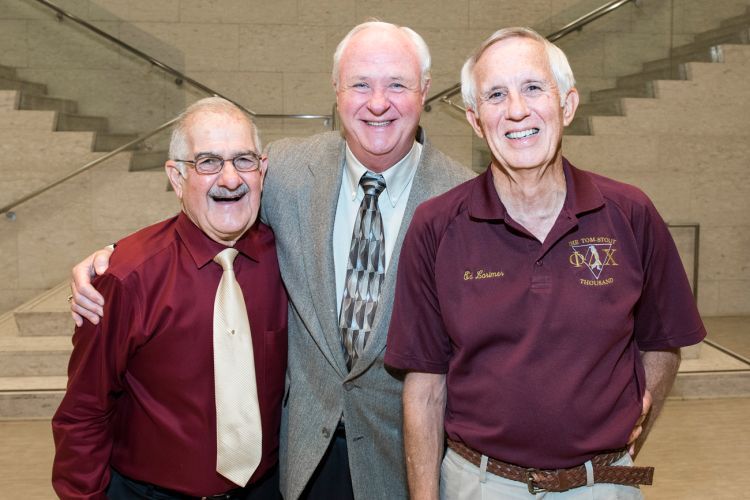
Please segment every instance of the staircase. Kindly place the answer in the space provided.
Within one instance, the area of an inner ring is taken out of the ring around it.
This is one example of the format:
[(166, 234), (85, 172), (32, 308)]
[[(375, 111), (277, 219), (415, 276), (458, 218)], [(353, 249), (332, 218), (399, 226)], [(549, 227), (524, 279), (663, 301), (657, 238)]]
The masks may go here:
[(750, 6), (745, 14), (722, 21), (719, 27), (696, 35), (693, 43), (673, 48), (670, 53), (670, 57), (644, 63), (640, 72), (619, 77), (616, 81), (616, 87), (591, 92), (589, 102), (580, 105), (573, 121), (566, 129), (566, 135), (588, 135), (592, 133), (591, 118), (595, 116), (620, 116), (624, 114), (621, 98), (657, 98), (654, 82), (662, 80), (687, 80), (689, 76), (687, 68), (688, 63), (701, 62), (724, 62), (718, 47), (724, 44), (750, 44)]
[[(582, 105), (575, 122), (566, 131), (564, 150), (573, 163), (640, 186), (652, 197), (667, 222), (700, 222), (702, 230), (700, 292), (699, 301), (709, 332), (725, 322), (712, 316), (734, 316), (743, 305), (732, 302), (750, 282), (746, 256), (750, 241), (750, 172), (747, 159), (750, 155), (750, 94), (746, 82), (750, 81), (750, 10), (745, 15), (725, 20), (720, 27), (696, 36), (694, 43), (673, 49), (671, 58), (644, 63), (642, 73), (620, 77), (616, 88), (593, 92), (589, 103)], [(128, 153), (18, 208), (16, 221), (0, 220), (0, 287), (7, 284), (0, 292), (0, 419), (50, 418), (64, 393), (73, 326), (67, 306), (67, 275), (71, 266), (94, 249), (177, 211), (174, 195), (165, 191), (164, 173), (149, 170), (149, 166), (164, 162), (158, 154), (135, 161), (135, 155)], [(12, 200), (98, 156), (93, 150), (120, 144), (129, 138), (107, 135), (105, 119), (75, 115), (75, 102), (45, 96), (43, 84), (18, 81), (12, 68), (0, 69), (0, 109), (0, 150), (13, 165), (28, 165), (23, 178), (11, 179), (10, 168), (0, 179), (0, 199), (12, 190)], [(672, 396), (680, 398), (734, 397), (750, 395), (750, 365), (745, 357), (706, 343), (697, 355), (684, 360)], [(731, 323), (741, 336), (750, 335), (750, 316)], [(22, 138), (32, 138), (32, 147), (22, 145)], [(42, 151), (40, 158), (31, 158), (36, 146)], [(681, 176), (680, 189), (675, 189), (674, 176)]]
[[(107, 152), (115, 149), (135, 139), (137, 135), (110, 132), (107, 117), (82, 115), (77, 112), (78, 106), (76, 101), (62, 98), (48, 96), (46, 84), (23, 80), (18, 77), (15, 68), (0, 65), (0, 91), (17, 91), (15, 109), (54, 112), (52, 120), (52, 130), (62, 132), (88, 132), (93, 133), (93, 142), (91, 150), (95, 152)], [(131, 148), (135, 153), (131, 156), (131, 169), (136, 170), (141, 170), (149, 168), (160, 168), (166, 159), (166, 151), (151, 152), (143, 150), (141, 145)]]
[[(0, 419), (50, 418), (64, 393), (73, 326), (66, 299), (68, 294), (67, 277), (71, 266), (90, 252), (139, 228), (174, 214), (179, 209), (175, 196), (165, 189), (166, 179), (161, 167), (166, 154), (133, 151), (123, 153), (14, 209), (16, 219), (0, 218)], [(0, 165), (0, 205), (4, 205), (32, 192), (102, 156), (102, 151), (110, 150), (134, 139), (133, 135), (108, 133), (107, 118), (77, 115), (77, 102), (47, 95), (45, 85), (18, 79), (13, 68), (0, 66), (0, 152), (4, 160)]]
[(71, 337), (74, 325), (67, 310), (68, 285), (64, 282), (13, 311), (0, 316), (0, 420), (48, 418), (54, 413), (65, 391), (68, 359), (72, 350)]
[[(163, 171), (148, 170), (150, 166), (163, 161), (148, 153), (134, 160), (134, 152), (125, 152), (14, 209), (18, 220), (0, 219), (0, 314), (47, 290), (65, 278), (71, 265), (92, 250), (177, 211), (175, 196), (164, 188), (167, 184)], [(133, 136), (107, 133), (105, 118), (76, 115), (75, 101), (46, 96), (44, 85), (15, 79), (15, 69), (0, 66), (0, 151), (3, 161), (0, 166), (0, 206), (10, 203), (78, 169), (85, 164), (104, 155), (96, 150), (117, 147)]]

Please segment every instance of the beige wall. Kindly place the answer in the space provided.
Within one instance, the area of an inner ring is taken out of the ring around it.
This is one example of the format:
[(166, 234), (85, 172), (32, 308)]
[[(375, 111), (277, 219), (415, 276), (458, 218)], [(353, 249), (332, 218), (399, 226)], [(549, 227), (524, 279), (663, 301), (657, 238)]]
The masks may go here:
[[(372, 17), (411, 26), (424, 36), (433, 53), (433, 92), (457, 82), (459, 67), (470, 50), (493, 30), (506, 25), (530, 25), (547, 34), (598, 5), (605, 0), (536, 0), (528, 3), (511, 0), (273, 0), (55, 0), (58, 5), (260, 113), (330, 113), (334, 97), (329, 82), (331, 55), (340, 38), (355, 24)], [(78, 100), (80, 113), (108, 116), (111, 130), (122, 132), (144, 131), (167, 120), (201, 94), (175, 86), (171, 77), (72, 25), (69, 21), (58, 22), (49, 12), (31, 0), (0, 0), (0, 64), (18, 68), (21, 77), (46, 83), (52, 95)], [(588, 89), (612, 87), (615, 77), (638, 71), (643, 61), (667, 56), (669, 47), (689, 42), (693, 34), (717, 26), (721, 19), (744, 13), (750, 0), (642, 0), (639, 8), (630, 5), (559, 42), (570, 58), (585, 100)], [(750, 314), (750, 282), (731, 278), (733, 268), (745, 279), (750, 242), (746, 227), (717, 224), (718, 214), (706, 219), (704, 230), (706, 248), (701, 250), (702, 309), (709, 314)], [(659, 170), (660, 155), (653, 162), (625, 179), (646, 188), (662, 211), (679, 222), (698, 222), (699, 206), (712, 207), (710, 196), (730, 207), (744, 207), (742, 201), (750, 198), (742, 177), (729, 177), (727, 189), (720, 189), (702, 177), (679, 172), (666, 178)], [(454, 158), (468, 165), (472, 164), (472, 136), (461, 111), (438, 103), (422, 122), (433, 142)], [(292, 134), (305, 135), (325, 129), (325, 124), (266, 119), (258, 121), (265, 141)], [(632, 146), (607, 135), (607, 156), (628, 155)], [(729, 251), (718, 242), (733, 241)], [(55, 284), (38, 281), (33, 288)], [(647, 113), (648, 108), (632, 108), (637, 113)], [(592, 164), (601, 152), (593, 150)], [(674, 143), (664, 138), (664, 147)], [(608, 125), (599, 121), (600, 130)]]
[[(260, 113), (329, 113), (334, 99), (329, 82), (331, 55), (337, 42), (351, 26), (372, 16), (414, 27), (424, 36), (433, 51), (434, 91), (458, 81), (458, 70), (469, 51), (490, 32), (505, 25), (530, 25), (547, 34), (598, 5), (605, 0), (536, 0), (528, 3), (511, 0), (422, 0), (405, 2), (393, 0), (200, 0), (57, 0), (58, 5)], [(69, 21), (58, 22), (48, 10), (29, 0), (0, 0), (0, 64), (18, 67), (23, 77), (48, 83), (51, 94), (78, 100), (82, 114), (110, 116), (112, 129), (124, 132), (141, 131), (162, 122), (199, 94), (175, 87), (171, 77), (81, 30)], [(642, 58), (664, 57), (670, 44), (687, 41), (689, 34), (711, 27), (719, 19), (742, 12), (748, 1), (716, 0), (708, 7), (696, 0), (674, 2), (662, 0), (645, 0), (640, 7), (628, 6), (560, 42), (570, 57), (583, 89), (610, 85), (614, 76), (636, 71)], [(455, 121), (452, 112), (440, 110), (444, 115), (435, 128), (447, 150), (466, 161), (467, 139), (449, 139), (467, 134), (462, 117)], [(288, 131), (271, 123), (266, 127), (274, 137)], [(322, 124), (315, 124), (310, 130), (323, 129)]]

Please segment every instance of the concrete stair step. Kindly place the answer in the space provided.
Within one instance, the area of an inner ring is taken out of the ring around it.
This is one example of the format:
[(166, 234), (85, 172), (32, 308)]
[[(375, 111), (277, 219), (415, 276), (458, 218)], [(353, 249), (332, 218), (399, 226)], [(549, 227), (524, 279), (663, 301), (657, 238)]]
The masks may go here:
[(13, 377), (0, 377), (0, 392), (11, 392), (57, 390), (65, 391), (67, 384), (67, 374), (60, 376), (45, 376)]
[(67, 373), (67, 366), (72, 348), (71, 338), (59, 336), (51, 337), (0, 337), (0, 377), (47, 376), (60, 376)]
[(67, 382), (67, 376), (51, 376), (49, 377), (0, 377), (0, 420), (31, 419), (48, 419), (52, 417), (64, 395)]
[(701, 399), (735, 397), (750, 397), (750, 369), (741, 371), (688, 373), (680, 373), (679, 372), (669, 398), (688, 399)]
[(57, 112), (46, 110), (10, 110), (0, 107), (0, 134), (4, 131), (9, 130), (15, 132), (22, 130), (32, 130), (37, 131), (41, 134), (54, 130)]
[(706, 47), (701, 46), (694, 51), (677, 56), (650, 61), (643, 64), (643, 72), (672, 67), (689, 62), (719, 62), (719, 54), (715, 47), (716, 46)]
[(106, 132), (108, 129), (108, 119), (104, 117), (94, 116), (89, 116), (66, 113), (58, 113), (57, 120), (56, 130), (65, 131), (87, 131)]
[(63, 336), (69, 339), (72, 334), (75, 326), (70, 315), (67, 299), (69, 292), (69, 286), (67, 282), (63, 282), (44, 293), (27, 302), (15, 309), (13, 314), (18, 334), (23, 337), (54, 336)]
[[(97, 133), (96, 136), (93, 151), (98, 152), (102, 152), (111, 151), (133, 140), (138, 137), (137, 134), (126, 134), (104, 133)], [(130, 150), (135, 150), (139, 147), (135, 146), (128, 149)]]
[(647, 81), (635, 86), (621, 87), (592, 91), (590, 95), (590, 102), (596, 102), (607, 101), (627, 97), (636, 97), (651, 98), (655, 97), (652, 81)]
[[(750, 317), (704, 317), (704, 323), (708, 332), (707, 339), (700, 344), (683, 350), (683, 358), (677, 378), (670, 394), (670, 398), (689, 399), (697, 399), (739, 397), (750, 397), (750, 359), (738, 351), (733, 351), (727, 344), (745, 337), (750, 331)], [(697, 357), (687, 356), (691, 350)], [(735, 343), (735, 345), (742, 346), (743, 342)]]
[(13, 90), (19, 90), (25, 93), (36, 95), (45, 95), (47, 91), (46, 85), (39, 83), (23, 81), (12, 78), (0, 77), (0, 89)]
[(683, 80), (687, 79), (686, 69), (684, 64), (677, 64), (675, 65), (651, 70), (623, 76), (617, 78), (616, 83), (618, 87), (632, 87), (656, 80)]
[(0, 110), (7, 111), (13, 111), (18, 110), (18, 105), (20, 97), (20, 92), (13, 90), (0, 90)]
[(164, 164), (168, 157), (168, 151), (135, 151), (132, 156), (130, 166), (130, 171), (161, 170), (164, 168)]
[(565, 135), (591, 135), (591, 129), (589, 120), (588, 116), (576, 116), (573, 120), (564, 130)]
[(602, 116), (617, 115), (623, 115), (621, 104), (619, 100), (610, 100), (608, 101), (600, 101), (580, 104), (576, 112), (576, 116), (583, 116), (598, 115)]
[(723, 20), (720, 24), (720, 27), (739, 26), (750, 26), (750, 13), (743, 14), (745, 15), (738, 16)]
[(17, 75), (16, 74), (16, 68), (0, 65), (0, 77), (10, 79), (16, 79)]
[(746, 29), (736, 30), (724, 35), (719, 35), (709, 38), (703, 38), (692, 43), (671, 49), (671, 55), (678, 57), (695, 51), (703, 47), (708, 48), (714, 45), (725, 44), (745, 44), (750, 43), (750, 28)]
[(724, 25), (717, 28), (696, 34), (694, 38), (695, 43), (707, 40), (714, 40), (728, 36), (731, 37), (739, 35), (740, 36), (747, 36), (748, 30), (750, 27), (750, 23), (741, 23), (735, 24)]
[(34, 95), (26, 93), (21, 93), (19, 105), (19, 109), (38, 110), (51, 110), (66, 113), (75, 114), (77, 111), (77, 102), (70, 100), (44, 96)]

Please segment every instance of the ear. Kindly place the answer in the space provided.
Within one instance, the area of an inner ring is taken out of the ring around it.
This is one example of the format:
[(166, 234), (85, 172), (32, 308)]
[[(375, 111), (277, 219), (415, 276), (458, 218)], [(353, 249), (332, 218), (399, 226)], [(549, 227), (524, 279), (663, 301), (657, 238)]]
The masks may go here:
[(431, 79), (428, 78), (425, 83), (424, 87), (421, 92), (421, 101), (423, 107), (424, 105), (431, 86)]
[(261, 192), (262, 190), (263, 184), (267, 170), (268, 166), (268, 158), (266, 155), (262, 155), (261, 160), (260, 170), (261, 182)]
[(568, 92), (565, 99), (565, 103), (563, 109), (563, 122), (564, 126), (568, 126), (572, 121), (575, 115), (579, 102), (579, 96), (578, 92), (576, 88), (571, 88)]
[(182, 201), (183, 189), (183, 183), (185, 180), (180, 171), (178, 166), (176, 162), (172, 160), (165, 161), (165, 170), (174, 191), (178, 198)]
[(467, 108), (465, 115), (466, 115), (467, 120), (473, 129), (476, 135), (480, 138), (484, 138), (483, 131), (482, 133), (481, 123), (478, 116), (476, 111), (472, 108)]

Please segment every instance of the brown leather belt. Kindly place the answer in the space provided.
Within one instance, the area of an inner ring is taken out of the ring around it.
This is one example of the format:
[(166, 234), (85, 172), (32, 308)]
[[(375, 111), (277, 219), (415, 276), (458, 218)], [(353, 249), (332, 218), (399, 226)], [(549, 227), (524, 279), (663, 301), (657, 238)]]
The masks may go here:
[[(547, 470), (522, 467), (488, 457), (487, 471), (498, 476), (527, 484), (530, 493), (534, 494), (546, 491), (559, 492), (586, 485), (588, 480), (585, 465), (565, 469)], [(626, 485), (652, 485), (654, 467), (616, 466), (610, 465), (625, 455), (626, 449), (614, 452), (597, 455), (591, 459), (595, 483), (610, 483)], [(480, 468), (482, 454), (460, 442), (448, 439), (448, 446), (459, 455), (476, 466)]]

